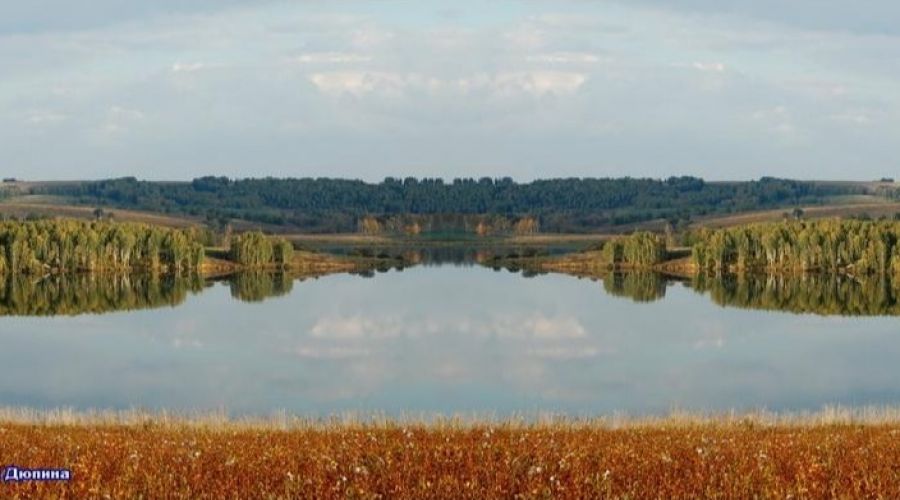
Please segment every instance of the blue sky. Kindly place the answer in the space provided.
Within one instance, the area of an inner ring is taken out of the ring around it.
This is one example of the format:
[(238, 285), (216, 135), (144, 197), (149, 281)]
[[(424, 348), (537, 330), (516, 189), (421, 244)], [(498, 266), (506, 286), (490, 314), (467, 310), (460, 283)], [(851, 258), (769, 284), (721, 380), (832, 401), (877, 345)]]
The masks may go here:
[(183, 179), (210, 174), (234, 176), (339, 176), (378, 180), (386, 176), (511, 176), (519, 180), (563, 176), (664, 176), (688, 174), (714, 179), (744, 179), (770, 175), (799, 178), (866, 179), (900, 175), (900, 3), (894, 1), (780, 0), (729, 2), (707, 0), (420, 2), (165, 0), (150, 2), (36, 0), (0, 3), (0, 169), (4, 175), (33, 179), (135, 176), (152, 179)]

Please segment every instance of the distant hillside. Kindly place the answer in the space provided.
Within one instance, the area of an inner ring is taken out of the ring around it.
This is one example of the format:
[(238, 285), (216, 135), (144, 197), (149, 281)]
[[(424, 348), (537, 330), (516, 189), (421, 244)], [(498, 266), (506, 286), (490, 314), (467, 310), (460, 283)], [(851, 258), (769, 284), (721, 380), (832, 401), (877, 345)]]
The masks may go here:
[(273, 178), (232, 180), (224, 177), (204, 177), (188, 182), (155, 182), (126, 178), (99, 181), (54, 183), (18, 183), (19, 194), (53, 195), (75, 204), (159, 212), (204, 219), (209, 223), (222, 225), (235, 219), (310, 232), (356, 232), (363, 217), (411, 214), (495, 214), (514, 217), (531, 216), (536, 217), (543, 232), (577, 232), (615, 229), (654, 220), (683, 224), (695, 219), (756, 211), (829, 204), (840, 198), (857, 197), (900, 198), (900, 190), (891, 182), (815, 182), (771, 178), (742, 182), (709, 182), (693, 177), (675, 177), (667, 179), (603, 178), (548, 179), (519, 184), (510, 178), (455, 179), (447, 182), (441, 179), (389, 178), (380, 183), (328, 178), (280, 179)]

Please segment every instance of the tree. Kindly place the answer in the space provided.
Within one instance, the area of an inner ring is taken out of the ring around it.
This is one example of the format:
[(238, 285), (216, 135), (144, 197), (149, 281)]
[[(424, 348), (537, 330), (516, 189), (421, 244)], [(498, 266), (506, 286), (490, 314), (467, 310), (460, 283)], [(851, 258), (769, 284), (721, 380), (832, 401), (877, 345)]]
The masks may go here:
[(0, 222), (0, 253), (3, 257), (2, 272), (33, 274), (50, 270), (62, 272), (106, 270), (116, 270), (127, 271), (141, 269), (176, 271), (196, 270), (202, 265), (204, 251), (203, 245), (192, 231), (126, 223), (114, 223), (106, 221), (41, 220), (21, 222)]

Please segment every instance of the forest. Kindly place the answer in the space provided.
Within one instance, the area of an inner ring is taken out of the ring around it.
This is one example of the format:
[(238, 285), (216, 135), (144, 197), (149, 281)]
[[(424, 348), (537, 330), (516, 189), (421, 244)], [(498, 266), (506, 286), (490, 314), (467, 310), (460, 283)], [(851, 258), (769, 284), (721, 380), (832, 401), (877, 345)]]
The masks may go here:
[(700, 270), (717, 272), (730, 271), (798, 271), (851, 272), (857, 274), (900, 273), (900, 221), (870, 221), (843, 219), (826, 219), (814, 221), (798, 221), (747, 225), (724, 229), (702, 229), (690, 235), (692, 242), (692, 261)]
[(705, 215), (823, 203), (832, 196), (862, 194), (863, 188), (857, 185), (825, 184), (767, 177), (748, 182), (709, 182), (693, 177), (673, 177), (666, 179), (629, 178), (560, 178), (518, 183), (509, 178), (464, 178), (448, 181), (438, 178), (387, 178), (379, 183), (327, 178), (270, 178), (233, 180), (225, 177), (202, 177), (189, 182), (152, 182), (126, 178), (36, 187), (34, 193), (64, 196), (76, 203), (192, 215), (223, 224), (235, 218), (270, 224), (288, 225), (318, 232), (355, 232), (361, 217), (409, 214), (490, 214), (537, 217), (540, 228), (546, 232), (582, 231), (598, 227), (631, 223), (660, 218), (676, 220)]
[(18, 222), (8, 221), (0, 222), (0, 273), (37, 274), (53, 271), (65, 272), (80, 271), (118, 270), (125, 271), (138, 270), (193, 271), (200, 269), (204, 259), (205, 251), (200, 230), (184, 230), (138, 224), (94, 221), (90, 222), (58, 219)]

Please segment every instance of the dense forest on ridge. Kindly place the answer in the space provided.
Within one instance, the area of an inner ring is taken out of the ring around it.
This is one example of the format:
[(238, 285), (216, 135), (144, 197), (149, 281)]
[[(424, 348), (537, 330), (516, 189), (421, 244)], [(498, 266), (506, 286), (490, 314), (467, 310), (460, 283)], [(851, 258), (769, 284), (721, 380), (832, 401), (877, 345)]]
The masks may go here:
[(233, 180), (223, 177), (202, 177), (189, 182), (154, 182), (127, 178), (44, 186), (35, 193), (65, 196), (77, 203), (193, 215), (221, 222), (236, 218), (271, 224), (290, 225), (316, 231), (352, 232), (358, 230), (359, 218), (368, 215), (427, 214), (471, 214), (530, 215), (538, 217), (541, 230), (549, 232), (575, 231), (593, 227), (623, 224), (661, 218), (677, 220), (703, 215), (822, 203), (832, 196), (862, 194), (863, 188), (857, 185), (828, 184), (769, 178), (745, 182), (709, 182), (693, 177), (672, 177), (664, 180), (631, 178), (583, 178), (545, 179), (520, 184), (509, 178), (454, 179), (448, 182), (438, 178), (387, 178), (379, 183), (327, 178), (270, 178)]

